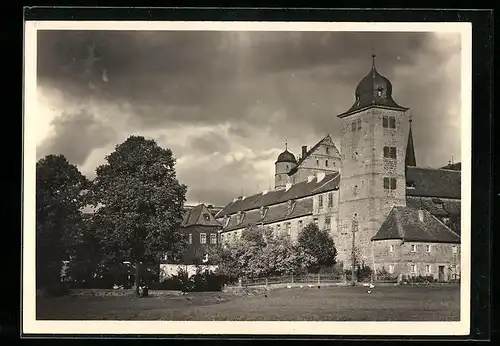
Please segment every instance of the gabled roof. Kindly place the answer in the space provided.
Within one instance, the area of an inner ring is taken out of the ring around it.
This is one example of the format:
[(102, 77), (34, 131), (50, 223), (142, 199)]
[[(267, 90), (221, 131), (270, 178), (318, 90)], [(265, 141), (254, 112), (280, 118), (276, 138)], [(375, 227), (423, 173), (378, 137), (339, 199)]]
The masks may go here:
[(301, 164), (314, 152), (316, 151), (321, 144), (329, 144), (334, 146), (337, 151), (339, 151), (338, 150), (335, 145), (329, 134), (328, 134), (318, 142), (310, 149), (307, 152), (304, 156), (299, 159), (296, 166), (289, 171), (288, 175), (291, 176), (296, 173)]
[(455, 170), (460, 171), (461, 169), (461, 162), (457, 162), (459, 163), (455, 163), (453, 164), (451, 163), (446, 166), (442, 167), (442, 169)]
[(187, 209), (180, 227), (185, 227), (197, 225), (202, 226), (216, 226), (220, 227), (221, 225), (214, 217), (212, 214), (204, 204), (200, 204), (190, 209)]
[(382, 240), (399, 239), (410, 242), (424, 242), (447, 243), (460, 243), (460, 236), (453, 231), (426, 210), (422, 210), (424, 218), (422, 223), (419, 219), (419, 209), (407, 207), (394, 207), (376, 234), (372, 237), (372, 241)]
[(306, 181), (295, 184), (290, 187), (289, 190), (273, 190), (266, 193), (265, 194), (261, 193), (250, 196), (240, 200), (237, 200), (227, 205), (224, 209), (219, 212), (216, 216), (218, 218), (233, 214), (239, 211), (247, 211), (253, 209), (257, 209), (263, 206), (268, 206), (285, 202), (289, 200), (299, 199), (305, 197), (315, 194), (338, 189), (338, 185), (340, 180), (340, 175), (337, 171), (330, 174), (326, 174), (322, 180), (318, 181), (318, 178), (314, 178), (311, 182)]
[(260, 224), (268, 224), (304, 216), (311, 215), (313, 207), (313, 202), (312, 198), (306, 198), (295, 201), (292, 205), (291, 211), (285, 202), (275, 205), (269, 206), (267, 211), (264, 214), (264, 218), (262, 218), (261, 209), (253, 209), (242, 214), (243, 218), (242, 222), (238, 223), (237, 217), (231, 217), (227, 227), (223, 228), (223, 232), (247, 227), (251, 225)]
[(461, 200), (459, 199), (434, 198), (430, 197), (426, 197), (406, 196), (406, 202), (407, 206), (415, 209), (422, 208), (428, 211), (432, 214), (438, 216), (459, 216), (461, 213)]
[(406, 191), (407, 196), (433, 197), (450, 198), (461, 198), (461, 172), (452, 170), (411, 167), (407, 167), (406, 174), (406, 183), (414, 186), (414, 188), (407, 188)]

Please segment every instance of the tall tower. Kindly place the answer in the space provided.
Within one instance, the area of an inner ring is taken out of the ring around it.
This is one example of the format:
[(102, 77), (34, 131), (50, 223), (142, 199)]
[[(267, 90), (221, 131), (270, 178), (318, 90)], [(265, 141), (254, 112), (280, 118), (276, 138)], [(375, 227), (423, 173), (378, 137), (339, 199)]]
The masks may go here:
[(286, 184), (290, 182), (290, 178), (288, 174), (290, 170), (296, 167), (297, 163), (296, 159), (293, 153), (289, 152), (287, 148), (287, 143), (285, 143), (285, 152), (280, 153), (275, 164), (275, 189), (281, 189), (286, 187)]
[(392, 97), (392, 83), (377, 72), (375, 65), (375, 55), (372, 55), (372, 66), (370, 71), (359, 83), (355, 92), (355, 102), (351, 108), (338, 116), (342, 122), (341, 146), (342, 160), (342, 173), (340, 182), (339, 211), (339, 242), (338, 260), (343, 262), (348, 269), (352, 263), (353, 239), (356, 260), (363, 261), (371, 267), (371, 238), (377, 231), (394, 206), (406, 206), (405, 195), (406, 186), (405, 179), (405, 164), (406, 136), (408, 123), (406, 119), (408, 109), (397, 104)]

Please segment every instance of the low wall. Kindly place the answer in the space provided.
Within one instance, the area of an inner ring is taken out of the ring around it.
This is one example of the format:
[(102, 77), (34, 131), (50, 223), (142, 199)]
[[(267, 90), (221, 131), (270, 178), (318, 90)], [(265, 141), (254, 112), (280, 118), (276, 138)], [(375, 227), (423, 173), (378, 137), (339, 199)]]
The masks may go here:
[[(74, 296), (96, 296), (100, 297), (125, 296), (135, 296), (136, 294), (135, 289), (74, 289), (69, 291), (69, 295)], [(149, 290), (148, 293), (149, 296), (177, 296), (181, 294), (181, 291), (165, 290)]]
[[(175, 264), (160, 264), (160, 272), (159, 276), (161, 281), (167, 278), (177, 274), (179, 269), (182, 269), (188, 272), (188, 278), (196, 274), (197, 266), (193, 265)], [(204, 270), (215, 271), (218, 267), (215, 265), (203, 265), (200, 267)]]

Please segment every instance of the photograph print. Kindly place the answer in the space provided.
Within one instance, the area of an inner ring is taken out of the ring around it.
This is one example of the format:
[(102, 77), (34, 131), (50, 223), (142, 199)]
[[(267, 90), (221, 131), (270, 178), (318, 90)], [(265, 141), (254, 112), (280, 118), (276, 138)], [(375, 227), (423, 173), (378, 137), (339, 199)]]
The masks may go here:
[(469, 333), (470, 207), (471, 27), (465, 23), (290, 23), (214, 22), (186, 23), (106, 22), (26, 22), (24, 145), (23, 324), (24, 333), (249, 334), (461, 334)]

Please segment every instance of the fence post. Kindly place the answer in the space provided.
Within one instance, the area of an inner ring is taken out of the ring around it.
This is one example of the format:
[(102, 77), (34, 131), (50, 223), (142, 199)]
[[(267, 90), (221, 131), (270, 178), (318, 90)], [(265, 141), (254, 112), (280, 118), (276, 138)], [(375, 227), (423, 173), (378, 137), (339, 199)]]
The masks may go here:
[(242, 279), (240, 278), (238, 279), (239, 283), (239, 287), (242, 287)]
[(317, 282), (318, 280), (318, 285), (320, 285), (320, 275), (318, 272), (318, 277)]
[(267, 289), (268, 286), (268, 279), (266, 276), (265, 281), (265, 285)]
[(291, 282), (293, 285), (294, 281), (294, 278), (292, 273), (291, 278)]

